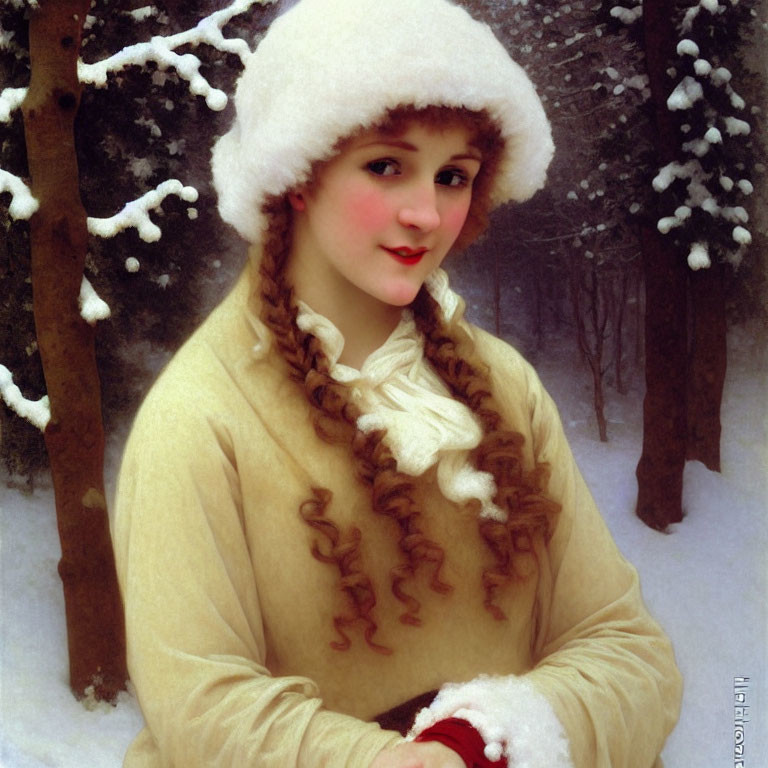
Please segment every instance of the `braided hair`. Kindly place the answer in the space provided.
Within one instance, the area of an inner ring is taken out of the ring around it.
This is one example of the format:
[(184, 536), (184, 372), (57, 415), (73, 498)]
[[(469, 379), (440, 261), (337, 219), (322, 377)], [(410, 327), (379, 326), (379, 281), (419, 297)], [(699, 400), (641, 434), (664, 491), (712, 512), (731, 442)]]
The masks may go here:
[[(268, 198), (262, 210), (268, 221), (260, 264), (261, 319), (271, 331), (292, 379), (302, 388), (311, 408), (316, 432), (325, 442), (348, 444), (358, 480), (370, 491), (372, 512), (392, 519), (401, 557), (390, 571), (390, 590), (404, 608), (399, 621), (418, 627), (420, 603), (409, 591), (408, 583), (424, 570), (432, 590), (445, 595), (453, 588), (440, 577), (445, 555), (443, 548), (426, 534), (414, 492), (417, 479), (399, 472), (383, 430), (364, 433), (356, 427), (361, 411), (353, 401), (351, 389), (330, 376), (330, 363), (317, 337), (300, 329), (297, 323), (298, 308), (284, 272), (291, 247), (292, 211), (286, 195)], [(523, 436), (505, 427), (493, 399), (486, 368), (475, 355), (468, 334), (446, 327), (437, 304), (423, 286), (411, 306), (418, 330), (423, 334), (425, 356), (453, 394), (477, 415), (484, 434), (472, 457), (478, 470), (492, 473), (498, 490), (494, 502), (509, 514), (505, 522), (478, 518), (479, 534), (494, 557), (494, 563), (483, 570), (484, 605), (497, 620), (506, 618), (495, 601), (496, 593), (515, 578), (515, 553), (530, 552), (532, 536), (539, 531), (546, 535), (559, 506), (545, 497), (547, 475), (545, 466), (526, 472), (522, 458)], [(361, 531), (355, 526), (344, 532), (327, 516), (333, 493), (327, 488), (310, 488), (311, 495), (298, 507), (301, 517), (318, 535), (312, 546), (313, 557), (338, 569), (340, 590), (346, 596), (347, 610), (332, 617), (338, 638), (330, 646), (341, 651), (352, 645), (347, 630), (354, 625), (361, 625), (366, 642), (376, 652), (387, 654), (392, 650), (374, 641), (378, 626), (374, 617), (375, 590), (361, 560)], [(410, 120), (440, 126), (450, 123), (469, 124), (474, 132), (473, 144), (482, 151), (483, 163), (473, 186), (472, 204), (456, 246), (465, 247), (486, 227), (489, 190), (503, 146), (499, 133), (486, 113), (434, 106), (421, 109), (406, 107), (391, 111), (377, 129), (397, 135)], [(316, 163), (310, 176), (316, 178), (324, 163)], [(345, 140), (335, 148), (343, 152)]]

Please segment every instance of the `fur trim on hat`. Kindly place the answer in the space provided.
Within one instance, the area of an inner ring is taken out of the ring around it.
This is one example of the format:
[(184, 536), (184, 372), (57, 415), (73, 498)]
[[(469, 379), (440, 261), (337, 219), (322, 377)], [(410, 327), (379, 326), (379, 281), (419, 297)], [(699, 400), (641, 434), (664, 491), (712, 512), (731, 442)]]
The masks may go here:
[(488, 26), (473, 19), (464, 9), (444, 0), (302, 0), (274, 21), (255, 52), (250, 55), (235, 92), (236, 117), (231, 129), (214, 145), (212, 163), (214, 185), (218, 193), (220, 214), (249, 242), (258, 243), (265, 220), (259, 209), (267, 196), (282, 194), (306, 181), (313, 162), (329, 158), (337, 141), (381, 120), (389, 109), (401, 106), (451, 106), (486, 111), (499, 127), (507, 145), (492, 191), (492, 204), (525, 200), (543, 185), (553, 149), (549, 125), (540, 101), (528, 76), (509, 56)]

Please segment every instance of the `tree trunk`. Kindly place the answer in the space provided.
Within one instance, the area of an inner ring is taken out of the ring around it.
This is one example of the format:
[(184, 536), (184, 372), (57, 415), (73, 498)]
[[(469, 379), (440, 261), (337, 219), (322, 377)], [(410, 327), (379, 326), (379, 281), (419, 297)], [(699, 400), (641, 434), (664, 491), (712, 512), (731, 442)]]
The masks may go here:
[(682, 521), (682, 492), (686, 445), (686, 266), (673, 247), (663, 240), (663, 236), (651, 228), (643, 232), (642, 245), (646, 292), (645, 333), (645, 369), (646, 391), (643, 408), (643, 448), (636, 472), (638, 483), (637, 515), (648, 525), (658, 530), (664, 530), (671, 523)]
[[(608, 442), (607, 423), (604, 412), (605, 402), (603, 387), (603, 358), (605, 323), (600, 318), (600, 285), (594, 264), (590, 268), (588, 279), (583, 278), (577, 255), (570, 259), (569, 272), (570, 296), (579, 349), (591, 372), (593, 381), (593, 403), (600, 441)], [(588, 312), (592, 331), (594, 336), (594, 345), (590, 345), (590, 339), (584, 316), (588, 313), (583, 307), (581, 296), (582, 288), (586, 292), (591, 302)]]
[[(636, 472), (638, 481), (637, 515), (648, 525), (659, 530), (682, 520), (682, 489), (686, 450), (687, 264), (670, 242), (652, 226), (645, 226), (641, 234), (646, 296), (645, 319), (645, 368), (646, 390), (643, 414), (643, 448)], [(665, 103), (672, 86), (665, 72), (676, 48), (676, 34), (672, 16), (674, 10), (666, 0), (644, 0), (643, 13), (646, 60), (655, 118), (657, 156), (660, 167), (675, 159), (678, 146), (678, 134)]]
[(624, 324), (629, 292), (630, 277), (628, 265), (624, 265), (616, 279), (619, 294), (618, 300), (614, 302), (614, 358), (615, 384), (617, 392), (622, 395), (627, 394), (623, 378), (624, 344)]
[(37, 337), (51, 408), (51, 419), (45, 433), (54, 486), (58, 527), (62, 552), (59, 569), (64, 591), (70, 663), (70, 686), (77, 697), (93, 694), (99, 699), (112, 701), (127, 679), (123, 615), (111, 543), (103, 480), (103, 434), (98, 373), (95, 360), (93, 331), (80, 316), (78, 301), (87, 247), (86, 215), (80, 200), (73, 125), (82, 90), (75, 73), (83, 23), (91, 0), (40, 0), (39, 9), (30, 10), (29, 34), (31, 82), (23, 107), (26, 147), (33, 192), (41, 207), (30, 221), (33, 303)]
[(701, 461), (711, 471), (720, 471), (720, 439), (721, 433), (720, 410), (726, 371), (727, 358), (725, 306), (722, 264), (718, 263), (690, 275), (691, 294), (692, 338), (688, 379), (687, 408), (688, 412), (687, 459)]

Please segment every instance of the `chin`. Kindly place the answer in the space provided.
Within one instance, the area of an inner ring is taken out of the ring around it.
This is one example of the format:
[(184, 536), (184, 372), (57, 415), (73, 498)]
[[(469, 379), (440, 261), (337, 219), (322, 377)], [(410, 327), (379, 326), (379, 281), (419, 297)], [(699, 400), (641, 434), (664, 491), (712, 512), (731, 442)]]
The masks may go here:
[(391, 306), (400, 307), (405, 307), (411, 304), (416, 297), (422, 285), (414, 286), (409, 285), (400, 287), (387, 293), (386, 295), (381, 297), (383, 301)]

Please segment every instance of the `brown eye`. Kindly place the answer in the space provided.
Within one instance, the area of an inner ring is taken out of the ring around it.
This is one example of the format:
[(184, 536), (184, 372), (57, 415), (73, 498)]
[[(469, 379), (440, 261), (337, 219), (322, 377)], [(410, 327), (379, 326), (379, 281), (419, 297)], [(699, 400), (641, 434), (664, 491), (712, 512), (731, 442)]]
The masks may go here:
[(450, 187), (464, 187), (468, 185), (469, 181), (468, 175), (463, 171), (459, 169), (443, 169), (436, 175), (435, 180), (438, 185)]
[(398, 164), (392, 159), (385, 158), (383, 159), (378, 159), (368, 163), (366, 166), (367, 170), (378, 176), (389, 176), (398, 175), (400, 171)]

